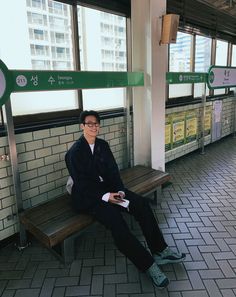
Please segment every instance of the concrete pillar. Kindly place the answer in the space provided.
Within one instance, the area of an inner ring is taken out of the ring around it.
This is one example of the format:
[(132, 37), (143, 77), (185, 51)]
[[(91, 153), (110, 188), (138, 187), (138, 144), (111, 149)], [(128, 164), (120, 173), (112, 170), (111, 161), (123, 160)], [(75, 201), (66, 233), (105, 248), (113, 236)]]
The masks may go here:
[(166, 11), (166, 1), (148, 0), (131, 0), (131, 13), (132, 47), (132, 71), (144, 71), (145, 75), (145, 87), (134, 88), (133, 95), (134, 125), (134, 164), (150, 165), (154, 168), (164, 170), (165, 168), (165, 103), (166, 91), (165, 74), (167, 70), (167, 57), (168, 49), (167, 45), (159, 45), (161, 37), (162, 17)]

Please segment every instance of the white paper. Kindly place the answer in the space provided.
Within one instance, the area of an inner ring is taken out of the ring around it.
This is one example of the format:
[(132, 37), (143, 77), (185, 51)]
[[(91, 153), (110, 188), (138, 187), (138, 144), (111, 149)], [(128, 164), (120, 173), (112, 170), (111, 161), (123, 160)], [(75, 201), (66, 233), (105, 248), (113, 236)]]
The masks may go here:
[(129, 200), (125, 199), (122, 198), (122, 201), (119, 201), (117, 204), (126, 208), (129, 206)]

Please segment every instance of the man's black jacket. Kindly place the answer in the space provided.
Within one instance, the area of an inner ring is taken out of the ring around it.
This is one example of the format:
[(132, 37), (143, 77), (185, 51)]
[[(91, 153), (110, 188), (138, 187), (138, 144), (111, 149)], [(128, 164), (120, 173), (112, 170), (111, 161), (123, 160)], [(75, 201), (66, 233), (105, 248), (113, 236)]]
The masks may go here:
[[(73, 180), (72, 197), (74, 206), (78, 210), (87, 210), (92, 209), (95, 204), (100, 202), (103, 195), (108, 192), (112, 192), (125, 191), (123, 183), (120, 177), (119, 170), (113, 155), (107, 142), (101, 139), (96, 138), (93, 154), (90, 147), (84, 136), (81, 136), (72, 146), (66, 154), (65, 159), (69, 173)], [(102, 183), (100, 178), (101, 176), (103, 181)]]

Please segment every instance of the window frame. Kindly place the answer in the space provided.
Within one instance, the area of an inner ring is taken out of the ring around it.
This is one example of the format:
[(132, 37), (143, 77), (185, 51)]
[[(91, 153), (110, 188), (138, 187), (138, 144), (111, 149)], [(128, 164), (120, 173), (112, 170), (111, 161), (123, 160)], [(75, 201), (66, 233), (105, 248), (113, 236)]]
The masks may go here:
[[(211, 65), (215, 65), (216, 53), (216, 41), (219, 40), (223, 41), (228, 43), (227, 60), (227, 66), (231, 66), (232, 56), (232, 51), (233, 43), (222, 39), (209, 36), (202, 33), (200, 34), (195, 33), (197, 32), (190, 32), (190, 30), (186, 30), (181, 28), (177, 31), (188, 34), (192, 34), (194, 36), (193, 41), (193, 58), (192, 69), (195, 69), (195, 64), (196, 42), (196, 35), (201, 36), (209, 38), (211, 38), (211, 56), (210, 61), (211, 59)], [(188, 96), (176, 97), (169, 98), (169, 88), (167, 84), (166, 88), (167, 86), (166, 99), (166, 107), (171, 107), (180, 106), (198, 103), (202, 101), (201, 97), (194, 97), (194, 84), (192, 84), (192, 95)], [(233, 96), (233, 92), (228, 88), (225, 88), (225, 93), (223, 94), (214, 94), (214, 90), (209, 90), (209, 96), (207, 96), (207, 101), (210, 101), (215, 100), (221, 98), (225, 98), (229, 96)], [(169, 68), (170, 46), (168, 46), (168, 70)], [(235, 44), (236, 46), (236, 41)]]
[[(68, 123), (69, 124), (78, 123), (78, 119), (80, 114), (83, 109), (82, 94), (82, 90), (78, 88), (77, 92), (78, 108), (70, 110), (65, 110), (53, 112), (47, 112), (21, 115), (13, 116), (13, 119), (16, 133), (19, 133), (38, 130), (51, 127), (62, 126)], [(75, 1), (61, 0), (54, 0), (71, 6), (71, 19), (72, 37), (73, 51), (74, 67), (75, 71), (80, 71), (80, 55), (79, 34), (77, 8), (77, 2)], [(128, 50), (128, 41), (127, 36), (130, 36), (130, 32), (127, 32), (127, 30), (131, 30), (127, 23), (130, 18), (130, 15), (123, 12), (119, 11), (119, 6), (117, 11), (104, 8), (100, 6), (96, 6), (87, 4), (81, 1), (80, 5), (102, 11), (121, 16), (126, 18), (126, 44)], [(105, 110), (98, 110), (98, 111), (102, 118), (116, 117), (117, 116), (124, 115), (125, 113), (126, 106), (123, 107)], [(0, 136), (6, 135), (7, 133), (4, 123), (0, 124)], [(2, 108), (0, 108), (0, 112), (3, 120), (6, 120), (3, 118), (4, 114)], [(128, 52), (127, 55), (127, 68), (129, 64)], [(28, 0), (32, 5), (33, 0)], [(61, 45), (59, 44), (54, 46), (57, 47)], [(40, 0), (43, 6), (43, 0)]]
[[(191, 40), (190, 41), (190, 47), (189, 58), (190, 56), (189, 62), (190, 66), (189, 64), (190, 69), (189, 72), (192, 72), (194, 68), (194, 63), (191, 63), (191, 61), (194, 61), (195, 51), (193, 46), (191, 46), (195, 39), (194, 34), (192, 34), (188, 32), (180, 30), (178, 30), (178, 32), (189, 35)], [(177, 98), (188, 98), (192, 96), (193, 95), (188, 95), (180, 97), (173, 97), (169, 98), (170, 89), (170, 85), (167, 85), (167, 87), (168, 93), (167, 91), (168, 96), (166, 101), (170, 101)], [(170, 43), (168, 46), (168, 72), (170, 68)], [(193, 85), (192, 83), (190, 87), (191, 89), (191, 94), (193, 94)]]

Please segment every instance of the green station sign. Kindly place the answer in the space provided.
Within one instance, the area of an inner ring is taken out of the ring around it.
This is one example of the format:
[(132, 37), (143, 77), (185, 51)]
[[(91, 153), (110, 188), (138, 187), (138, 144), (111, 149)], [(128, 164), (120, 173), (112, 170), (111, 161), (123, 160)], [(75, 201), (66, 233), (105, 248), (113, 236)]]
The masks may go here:
[(214, 89), (230, 87), (235, 87), (236, 85), (236, 67), (213, 66), (212, 66), (209, 69), (208, 74), (208, 78), (207, 82), (209, 89)]
[(12, 91), (13, 84), (12, 82), (12, 78), (10, 72), (5, 64), (0, 60), (0, 107), (8, 100), (10, 95)]
[(207, 81), (207, 73), (201, 72), (167, 72), (166, 75), (166, 82), (169, 84), (178, 84), (195, 83), (203, 83)]
[(11, 93), (13, 92), (44, 91), (78, 89), (112, 88), (119, 87), (127, 87), (144, 86), (144, 76), (142, 72), (112, 72), (90, 71), (43, 71), (21, 70), (9, 70), (5, 64), (0, 59), (0, 107), (8, 100)]

